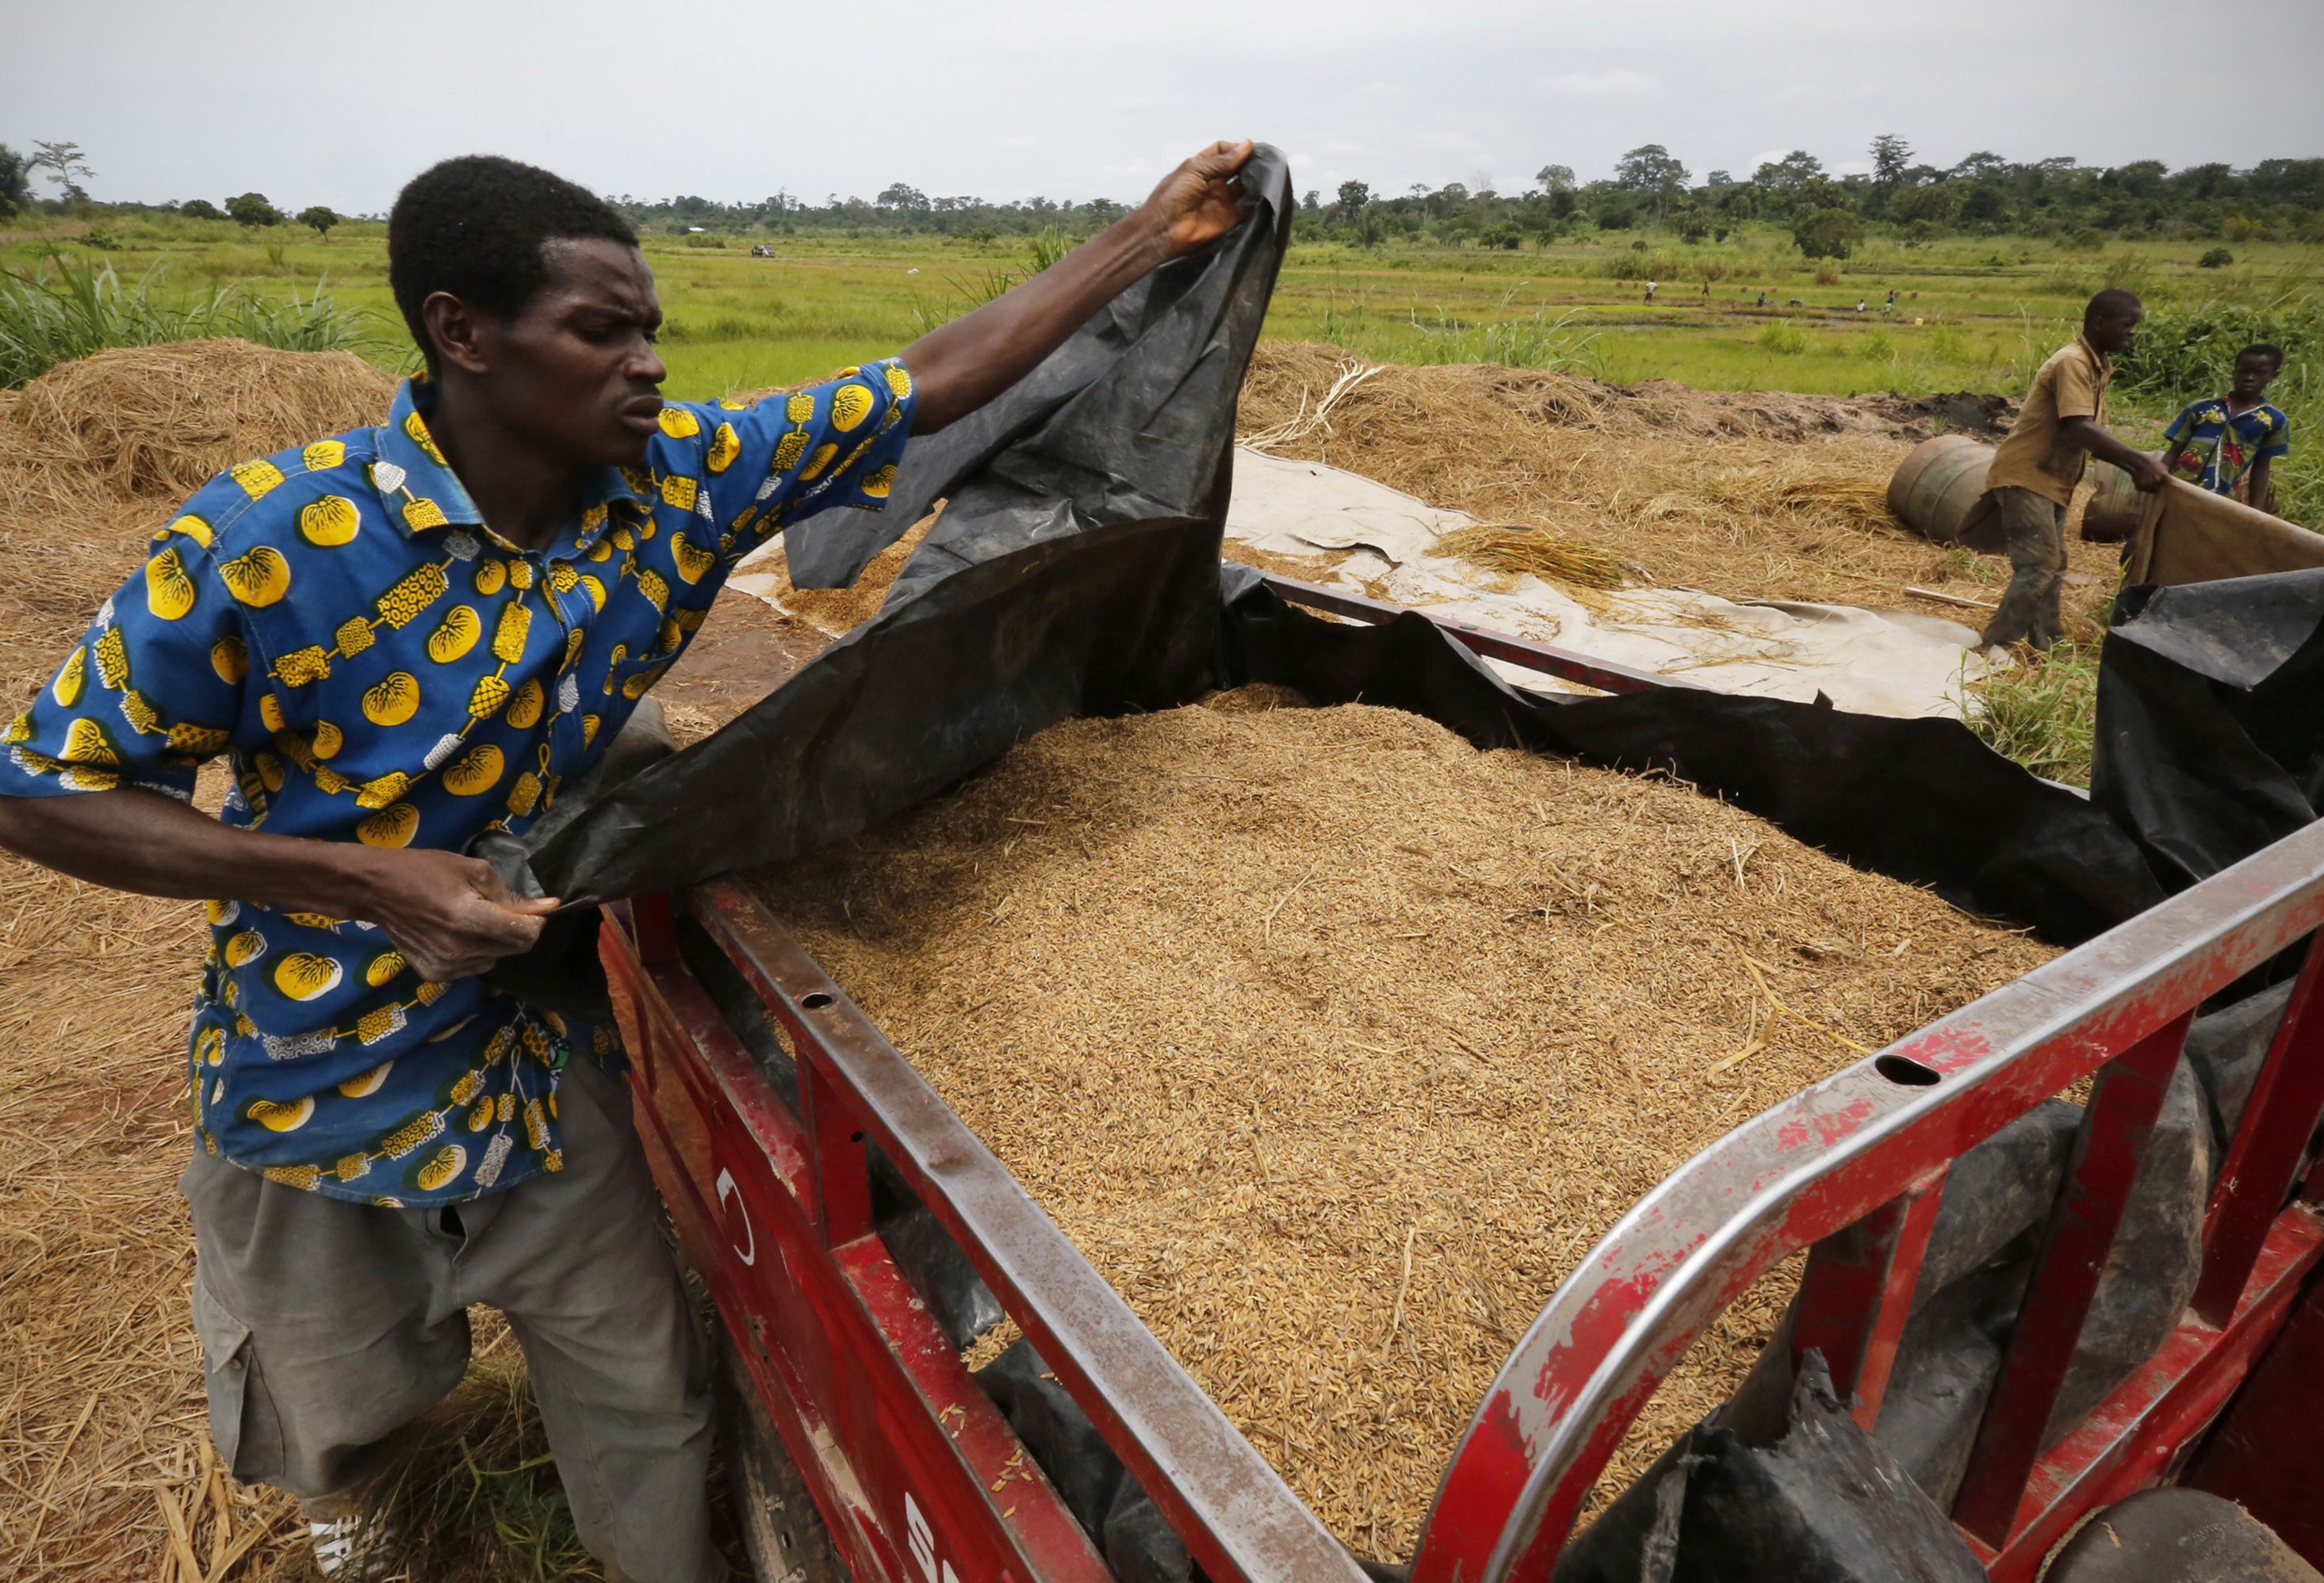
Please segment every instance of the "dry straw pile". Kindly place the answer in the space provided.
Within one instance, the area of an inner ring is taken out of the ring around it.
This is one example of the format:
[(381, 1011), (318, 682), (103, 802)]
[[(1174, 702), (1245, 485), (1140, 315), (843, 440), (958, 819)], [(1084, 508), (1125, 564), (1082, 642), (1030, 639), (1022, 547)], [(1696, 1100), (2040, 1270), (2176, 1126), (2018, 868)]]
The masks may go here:
[[(1692, 587), (1726, 596), (1911, 607), (1962, 619), (1959, 611), (1907, 598), (1907, 584), (1990, 602), (1997, 597), (2006, 566), (1939, 549), (1899, 526), (1885, 510), (1885, 488), (1896, 465), (1927, 428), (1907, 402), (1766, 393), (1701, 391), (1667, 382), (1621, 388), (1562, 373), (1485, 365), (1371, 367), (1318, 343), (1269, 342), (1259, 346), (1243, 388), (1239, 426), (1244, 442), (1277, 454), (1340, 466), (1484, 521), (1546, 529), (1620, 563), (1636, 581)], [(2095, 581), (2069, 588), (2070, 626), (2089, 639), (2098, 634), (2089, 619), (2114, 572), (2113, 550), (2072, 539), (2069, 561)]]
[[(0, 1573), (13, 1578), (260, 1578), (282, 1573), (296, 1522), (286, 1500), (233, 1489), (209, 1453), (198, 1348), (186, 1314), (193, 1240), (172, 1185), (191, 1148), (183, 1086), (187, 1018), (204, 939), (198, 907), (112, 894), (0, 857), (0, 1394), (8, 1431), (0, 1442)], [(347, 354), (277, 353), (234, 341), (110, 352), (62, 368), (0, 398), (0, 716), (40, 686), (105, 596), (142, 560), (147, 537), (189, 492), (228, 465), (384, 418), (393, 379)], [(223, 783), (205, 779), (212, 807)]]
[[(1673, 1168), (1743, 1119), (1838, 1067), (2048, 959), (2047, 948), (1960, 915), (1928, 893), (1851, 869), (1687, 787), (1504, 751), (1482, 754), (1429, 721), (1367, 705), (1309, 710), (1248, 692), (1157, 715), (1064, 723), (1028, 741), (981, 777), (890, 826), (757, 881), (770, 902), (1336, 1532), (1370, 1557), (1404, 1557), (1459, 1434), (1536, 1309), (1611, 1222)], [(1780, 1282), (1734, 1308), (1651, 1406), (1609, 1478), (1620, 1484), (1737, 1384), (1782, 1309)]]

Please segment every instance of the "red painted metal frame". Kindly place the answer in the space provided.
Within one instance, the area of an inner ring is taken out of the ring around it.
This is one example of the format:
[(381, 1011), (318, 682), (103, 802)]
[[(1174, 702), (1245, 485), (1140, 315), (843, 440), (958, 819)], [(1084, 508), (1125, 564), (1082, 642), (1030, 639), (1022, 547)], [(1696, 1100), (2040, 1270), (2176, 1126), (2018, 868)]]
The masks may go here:
[[(1867, 1423), (1876, 1418), (1951, 1159), (2063, 1088), (2102, 1072), (2005, 1369), (2010, 1382), (1981, 1432), (1959, 1516), (1992, 1578), (2019, 1583), (2081, 1514), (2166, 1476), (2253, 1368), (2324, 1253), (2324, 1220), (2289, 1199), (2324, 1101), (2324, 1007), (2310, 1008), (2323, 952), (2312, 953), (2248, 1107), (2207, 1226), (2206, 1307), (2083, 1421), (2044, 1446), (2060, 1365), (2073, 1345), (2189, 1016), (2203, 999), (2324, 924), (2324, 825), (2319, 824), (1749, 1121), (1676, 1173), (1625, 1217), (1561, 1288), (1506, 1363), (1448, 1469), (1414, 1561), (1413, 1583), (1545, 1581), (1585, 1492), (1657, 1384), (1720, 1310), (1793, 1251), (1812, 1247), (1794, 1346), (1820, 1346)], [(637, 1066), (642, 1133), (678, 1228), (850, 1566), (865, 1579), (1100, 1578), (1103, 1565), (884, 1252), (872, 1228), (863, 1161), (867, 1137), (898, 1164), (1214, 1579), (1356, 1579), (1355, 1565), (968, 1130), (752, 897), (713, 883), (685, 905), (765, 1003), (799, 1060), (800, 1112), (784, 1107), (675, 952), (666, 902), (613, 910), (603, 948)], [(1610, 692), (1674, 685), (1538, 644), (1444, 623), (1471, 649)], [(1358, 595), (1267, 575), (1284, 597), (1370, 621), (1406, 613)]]
[(2232, 1499), (2273, 1529), (2283, 1542), (2312, 1564), (2324, 1565), (2324, 1436), (2319, 1435), (2318, 1381), (2324, 1381), (2324, 1281), (2312, 1284), (2245, 1385), (2227, 1406), (2179, 1482)]
[[(1618, 1223), (1552, 1300), (1505, 1366), (1447, 1472), (1414, 1563), (1414, 1583), (1546, 1578), (1582, 1500), (1638, 1409), (1712, 1318), (1783, 1258), (1888, 1210), (1962, 1152), (2045, 1099), (2122, 1057), (2135, 1071), (2102, 1082), (2034, 1284), (2064, 1307), (2024, 1310), (2017, 1339), (2029, 1360), (2056, 1347), (2045, 1326), (2079, 1334), (2084, 1304), (2069, 1266), (2110, 1247), (2113, 1228), (2085, 1235), (2144, 1128), (2144, 1089), (2201, 1001), (2313, 933), (2324, 919), (2324, 824), (2317, 824), (1743, 1125), (1663, 1183)], [(2224, 1328), (2190, 1316), (2159, 1352), (2082, 1422), (2030, 1461), (1999, 1543), (1969, 1536), (1995, 1578), (2031, 1578), (2045, 1549), (2083, 1513), (2158, 1478), (2231, 1394), (2277, 1328), (2324, 1247), (2324, 1222), (2289, 1198), (2299, 1151), (2283, 1150), (2246, 1191), (2268, 1209), (2261, 1247)], [(2289, 1017), (2261, 1083), (2295, 1097), (2311, 1081), (2313, 1032)], [(1894, 1259), (1881, 1279), (1823, 1271), (1823, 1293), (1909, 1293), (1913, 1283)], [(1895, 1321), (1881, 1314), (1810, 1315), (1810, 1333), (1874, 1336)], [(2318, 1118), (2283, 1104), (2266, 1126), (2306, 1137)], [(2022, 1442), (1991, 1427), (1979, 1455), (1998, 1458)], [(2037, 1392), (2045, 1423), (2054, 1380)], [(2247, 1106), (2244, 1136), (2267, 1114)]]
[[(1087, 1540), (888, 1257), (872, 1225), (865, 1142), (876, 1142), (958, 1241), (982, 1277), (1214, 1579), (1310, 1578), (1360, 1583), (1361, 1569), (1005, 1170), (822, 971), (746, 891), (715, 881), (688, 897), (688, 912), (769, 1008), (797, 1061), (801, 1104), (796, 1116), (781, 1103), (650, 916), (627, 931), (609, 921), (600, 944), (638, 1063), (650, 1155), (690, 1256), (704, 1272), (792, 1454), (825, 1510), (858, 1576), (897, 1579), (897, 1536), (904, 1535), (927, 1583), (993, 1577), (1090, 1578), (1107, 1575)], [(762, 1238), (781, 1257), (766, 1266), (745, 1256)]]
[(835, 1243), (825, 1237), (811, 1137), (802, 1119), (782, 1104), (699, 986), (676, 960), (666, 903), (647, 897), (601, 930), (601, 953), (632, 1056), (640, 1132), (687, 1257), (707, 1283), (740, 1355), (853, 1576), (869, 1583), (1010, 1576), (1096, 1582), (1110, 1576), (1075, 1523), (1038, 1474), (873, 1236)]
[(1997, 1550), (2011, 1537), (2023, 1492), (2048, 1436), (2059, 1393), (2081, 1336), (2153, 1128), (2184, 1047), (2191, 1009), (2140, 1039), (2128, 1052), (2100, 1068), (2065, 1183), (2053, 1209), (2016, 1329), (1997, 1379), (1952, 1511), (1957, 1525)]
[(1853, 1416), (1868, 1430), (1877, 1423), (1922, 1264), (1940, 1208), (1946, 1170), (1942, 1168), (1849, 1227), (1815, 1245), (1803, 1276), (1803, 1296), (1794, 1327), (1795, 1351), (1821, 1350), (1841, 1398), (1857, 1397)]

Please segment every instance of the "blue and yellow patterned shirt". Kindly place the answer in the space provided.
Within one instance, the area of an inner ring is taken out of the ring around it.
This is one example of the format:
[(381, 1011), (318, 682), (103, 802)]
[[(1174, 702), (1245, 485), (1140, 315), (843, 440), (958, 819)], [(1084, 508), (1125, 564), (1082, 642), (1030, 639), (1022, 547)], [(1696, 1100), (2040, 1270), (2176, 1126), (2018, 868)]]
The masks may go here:
[[(890, 360), (759, 403), (669, 404), (643, 465), (596, 478), (581, 517), (542, 551), (521, 550), (490, 530), (427, 431), (428, 387), (406, 382), (386, 424), (239, 465), (202, 489), (157, 536), (152, 558), (106, 605), (46, 688), (1, 731), (0, 795), (32, 797), (138, 786), (189, 798), (199, 762), (227, 752), (234, 782), (222, 815), (227, 824), (295, 836), (459, 851), (487, 829), (521, 833), (600, 757), (641, 697), (685, 649), (733, 564), (794, 518), (832, 506), (882, 507), (909, 430), (914, 391), (905, 367)], [(280, 1182), (346, 1200), (418, 1206), (459, 1201), (562, 1166), (554, 1088), (567, 1053), (610, 1054), (613, 1037), (486, 989), (479, 980), (424, 983), (375, 925), (218, 899), (208, 904), (213, 935), (189, 1035), (189, 1078), (199, 1146)]]
[(2264, 402), (2239, 413), (2230, 413), (2225, 400), (2217, 398), (2193, 403), (2183, 409), (2165, 431), (2163, 456), (2172, 474), (2223, 496), (2237, 494), (2253, 467), (2263, 459), (2272, 461), (2288, 455), (2289, 419), (2278, 409)]

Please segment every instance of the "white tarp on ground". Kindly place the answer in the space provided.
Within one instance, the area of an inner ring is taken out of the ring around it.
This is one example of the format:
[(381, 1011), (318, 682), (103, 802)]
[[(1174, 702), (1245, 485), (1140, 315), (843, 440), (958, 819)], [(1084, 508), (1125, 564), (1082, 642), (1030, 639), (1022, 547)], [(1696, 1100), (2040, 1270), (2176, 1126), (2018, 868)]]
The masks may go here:
[[(1438, 509), (1356, 474), (1239, 448), (1226, 529), (1230, 559), (1238, 543), (1278, 555), (1342, 557), (1316, 580), (1362, 592), (1368, 584), (1389, 601), (1640, 670), (1678, 677), (1721, 692), (1811, 701), (1820, 691), (1841, 709), (1896, 716), (1958, 715), (1961, 685), (1985, 675), (1986, 664), (1972, 649), (1977, 633), (1956, 622), (1914, 613), (1816, 603), (1729, 600), (1686, 589), (1628, 588), (1588, 594), (1588, 602), (1528, 574), (1512, 577), (1430, 551), (1437, 536), (1476, 519)], [(1540, 674), (1497, 664), (1494, 669), (1518, 685), (1544, 686)]]

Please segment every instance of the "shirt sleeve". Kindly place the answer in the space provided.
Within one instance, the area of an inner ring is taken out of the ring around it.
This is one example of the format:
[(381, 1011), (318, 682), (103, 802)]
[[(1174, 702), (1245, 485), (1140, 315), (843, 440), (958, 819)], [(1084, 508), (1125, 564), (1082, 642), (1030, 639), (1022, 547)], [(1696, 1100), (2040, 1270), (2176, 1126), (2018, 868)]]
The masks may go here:
[(2264, 410), (2270, 425), (2267, 436), (2258, 451), (2254, 462), (2273, 460), (2287, 456), (2289, 448), (2289, 419), (2282, 412), (2271, 407)]
[(2079, 418), (2097, 419), (2100, 411), (2100, 391), (2088, 361), (2084, 355), (2070, 354), (2059, 361), (2054, 383), (2055, 411), (2061, 419)]
[[(708, 403), (675, 409), (688, 415), (701, 454), (701, 481), (726, 555), (737, 559), (793, 520), (835, 506), (881, 511), (890, 495), (915, 410), (918, 391), (901, 360), (889, 358), (848, 370), (821, 384), (734, 405)], [(666, 410), (664, 430), (670, 432), (673, 419)]]
[(189, 799), (198, 765), (226, 749), (253, 721), (244, 721), (251, 649), (238, 606), (216, 571), (201, 519), (189, 514), (161, 531), (152, 557), (101, 608), (87, 632), (32, 702), (0, 729), (0, 796), (39, 796), (136, 787)]
[(2184, 407), (2163, 431), (2163, 446), (2165, 450), (2173, 450), (2185, 445), (2191, 437), (2196, 425), (2196, 415), (2204, 403), (2197, 402)]

